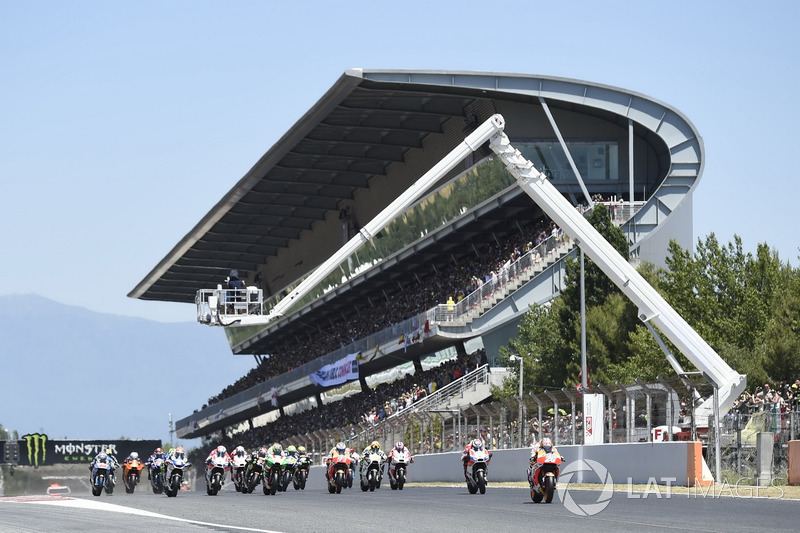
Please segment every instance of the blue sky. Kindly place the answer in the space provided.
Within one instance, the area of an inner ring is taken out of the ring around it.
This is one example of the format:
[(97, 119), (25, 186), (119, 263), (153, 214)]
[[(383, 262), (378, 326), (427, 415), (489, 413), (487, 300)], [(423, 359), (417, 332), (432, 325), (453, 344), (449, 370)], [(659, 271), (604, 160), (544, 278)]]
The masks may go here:
[(799, 1), (767, 2), (757, 9), (752, 2), (528, 2), (418, 1), (386, 2), (148, 1), (0, 1), (0, 242), (0, 294), (33, 293), (96, 311), (172, 322), (194, 320), (193, 305), (135, 301), (126, 295), (348, 68), (446, 69), (541, 74), (593, 81), (643, 93), (677, 108), (693, 122), (705, 141), (707, 167), (694, 197), (695, 240), (714, 231), (723, 244), (741, 235), (745, 250), (754, 253), (757, 243), (766, 242), (796, 266), (800, 239), (795, 227), (798, 187), (794, 140), (800, 112), (795, 101), (800, 91)]

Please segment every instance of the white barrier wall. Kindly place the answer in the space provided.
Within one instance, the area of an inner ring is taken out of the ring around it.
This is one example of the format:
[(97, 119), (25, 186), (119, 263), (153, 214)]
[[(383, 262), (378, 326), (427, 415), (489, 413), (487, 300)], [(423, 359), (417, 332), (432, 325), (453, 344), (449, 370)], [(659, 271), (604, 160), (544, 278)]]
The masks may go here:
[[(604, 467), (615, 483), (622, 484), (632, 483), (643, 484), (650, 482), (685, 486), (694, 480), (687, 480), (687, 470), (690, 459), (690, 446), (695, 446), (694, 442), (660, 442), (656, 443), (609, 444), (578, 446), (558, 446), (558, 450), (566, 459), (562, 466), (562, 471), (581, 459), (595, 461)], [(415, 461), (408, 469), (408, 482), (442, 482), (463, 483), (464, 479), (460, 452), (415, 456)], [(526, 449), (494, 450), (488, 473), (490, 482), (511, 481), (526, 482), (526, 472), (531, 449)], [(312, 467), (307, 486), (308, 489), (325, 489), (326, 483), (323, 467)], [(574, 474), (571, 482), (598, 483), (602, 481), (594, 471), (588, 470)], [(384, 488), (388, 488), (388, 482), (384, 476)], [(357, 478), (353, 488), (359, 491)]]

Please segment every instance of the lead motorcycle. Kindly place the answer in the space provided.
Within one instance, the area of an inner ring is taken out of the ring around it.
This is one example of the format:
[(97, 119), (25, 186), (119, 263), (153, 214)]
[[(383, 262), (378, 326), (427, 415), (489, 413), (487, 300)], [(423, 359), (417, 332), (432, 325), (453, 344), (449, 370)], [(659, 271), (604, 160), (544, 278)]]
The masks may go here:
[(478, 492), (485, 495), (487, 480), (487, 475), (488, 465), (491, 459), (491, 453), (484, 449), (470, 449), (467, 465), (467, 475), (466, 479), (469, 493), (474, 495)]
[(223, 455), (215, 455), (209, 462), (206, 473), (207, 494), (211, 496), (217, 495), (223, 484), (225, 476), (230, 464), (227, 458)]
[(97, 458), (93, 464), (90, 479), (93, 496), (100, 496), (104, 489), (107, 495), (112, 495), (115, 483), (114, 468), (114, 464), (110, 457), (107, 456), (103, 458)]
[(176, 456), (168, 456), (165, 463), (164, 491), (168, 497), (176, 497), (180, 489), (185, 470), (189, 468), (190, 464), (184, 457)]
[(383, 471), (383, 458), (380, 453), (371, 452), (362, 457), (362, 468), (360, 474), (360, 486), (362, 491), (372, 491), (380, 487)]
[[(556, 489), (560, 469), (560, 465), (563, 461), (563, 457), (556, 451), (547, 452), (539, 449), (536, 459), (531, 461), (531, 467), (528, 472), (528, 477), (530, 488), (530, 493), (532, 500), (536, 503), (542, 502), (551, 503)], [(538, 464), (538, 468), (534, 469), (533, 464)]]

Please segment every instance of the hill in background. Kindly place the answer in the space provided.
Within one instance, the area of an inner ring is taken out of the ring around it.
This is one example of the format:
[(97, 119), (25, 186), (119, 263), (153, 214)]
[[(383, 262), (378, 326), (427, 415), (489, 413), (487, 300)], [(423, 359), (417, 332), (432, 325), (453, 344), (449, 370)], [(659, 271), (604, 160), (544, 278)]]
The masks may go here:
[(162, 323), (139, 318), (102, 314), (77, 307), (61, 304), (37, 295), (6, 295), (0, 297), (0, 422), (8, 431), (16, 430), (21, 434), (43, 431), (53, 439), (169, 439), (169, 412), (175, 421), (200, 408), (207, 400), (248, 372), (255, 364), (252, 356), (232, 356), (223, 329), (202, 326), (196, 323)]

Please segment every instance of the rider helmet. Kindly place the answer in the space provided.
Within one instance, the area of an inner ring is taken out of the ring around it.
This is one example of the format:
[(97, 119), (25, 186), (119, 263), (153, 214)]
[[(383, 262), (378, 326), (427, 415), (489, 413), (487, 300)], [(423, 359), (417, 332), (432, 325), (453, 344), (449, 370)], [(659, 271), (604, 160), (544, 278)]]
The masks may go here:
[(100, 452), (97, 457), (97, 458), (99, 461), (103, 461), (107, 459), (107, 454), (104, 452)]
[(396, 447), (397, 451), (403, 451), (403, 450), (405, 447), (403, 443), (404, 442), (399, 441), (395, 444), (395, 449)]
[(552, 441), (550, 438), (546, 437), (542, 439), (541, 443), (541, 447), (546, 453), (550, 453), (552, 449), (553, 445)]
[(267, 457), (267, 449), (264, 447), (263, 447), (258, 450), (258, 457), (263, 459)]
[(112, 451), (111, 448), (107, 448), (106, 447), (105, 452), (107, 455), (112, 455)]
[(338, 454), (343, 454), (346, 452), (346, 447), (344, 443), (340, 441), (336, 444), (335, 448)]
[(139, 459), (139, 455), (138, 452), (134, 451), (130, 453), (130, 459)]
[(370, 447), (374, 450), (380, 450), (381, 446), (380, 445), (377, 441), (373, 441), (370, 445)]
[(481, 450), (483, 446), (483, 444), (481, 440), (477, 438), (471, 442), (472, 449), (477, 450)]
[(302, 454), (306, 453), (306, 448), (302, 445), (297, 448), (298, 453)]
[(154, 454), (159, 454), (163, 453), (162, 448), (158, 447), (155, 450)]
[(273, 449), (273, 453), (276, 454), (280, 454), (283, 452), (282, 445), (278, 443), (274, 443), (272, 447)]
[(246, 455), (246, 451), (244, 447), (243, 446), (239, 446), (235, 449), (235, 453), (238, 457), (242, 457)]
[(291, 445), (287, 447), (286, 452), (289, 454), (293, 454), (293, 455), (297, 453), (297, 448), (293, 445)]
[(216, 449), (217, 455), (224, 455), (227, 451), (226, 447), (222, 445), (221, 445)]

